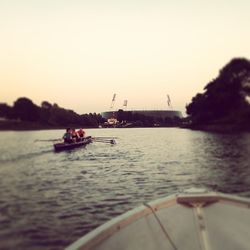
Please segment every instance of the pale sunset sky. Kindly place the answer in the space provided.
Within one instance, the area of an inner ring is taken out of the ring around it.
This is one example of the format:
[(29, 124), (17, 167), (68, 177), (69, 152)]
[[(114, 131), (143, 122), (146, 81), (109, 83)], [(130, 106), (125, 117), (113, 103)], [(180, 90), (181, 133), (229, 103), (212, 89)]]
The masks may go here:
[(35, 103), (39, 105), (45, 100), (63, 107), (74, 110), (78, 113), (101, 112), (109, 109), (113, 93), (117, 94), (115, 109), (122, 108), (123, 100), (128, 99), (128, 109), (167, 109), (167, 93), (171, 98), (173, 108), (185, 112), (185, 106), (197, 92), (202, 92), (205, 85), (218, 75), (219, 70), (234, 57), (241, 57), (250, 58), (250, 1), (244, 0), (203, 1), (193, 0), (69, 0), (0, 0), (0, 102), (5, 102), (11, 105), (19, 97), (28, 97)]

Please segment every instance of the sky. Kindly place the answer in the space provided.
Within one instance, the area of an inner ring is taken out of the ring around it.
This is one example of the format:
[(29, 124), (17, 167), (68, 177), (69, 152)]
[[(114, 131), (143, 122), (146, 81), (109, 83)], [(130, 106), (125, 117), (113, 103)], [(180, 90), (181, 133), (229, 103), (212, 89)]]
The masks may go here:
[(78, 113), (100, 112), (109, 110), (113, 94), (117, 95), (114, 109), (122, 108), (123, 100), (128, 100), (128, 109), (168, 109), (167, 100), (167, 94), (171, 99), (173, 109), (185, 112), (185, 107), (198, 92), (202, 92), (205, 85), (218, 75), (220, 69), (233, 58), (238, 57), (250, 58), (250, 20), (249, 16), (250, 6), (250, 0), (219, 0), (215, 1), (191, 0), (101, 0), (0, 0), (0, 102), (5, 102), (11, 105), (18, 97), (28, 97), (38, 105), (45, 100), (65, 108), (72, 109)]

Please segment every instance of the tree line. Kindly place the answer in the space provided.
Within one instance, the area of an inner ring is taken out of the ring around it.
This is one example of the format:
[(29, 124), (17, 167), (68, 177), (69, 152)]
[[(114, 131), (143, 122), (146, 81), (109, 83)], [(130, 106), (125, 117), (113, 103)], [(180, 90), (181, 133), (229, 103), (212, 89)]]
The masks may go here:
[(119, 109), (117, 113), (117, 119), (120, 123), (127, 122), (131, 122), (135, 125), (133, 126), (144, 127), (152, 127), (156, 125), (163, 126), (179, 126), (181, 123), (182, 119), (176, 116), (172, 118), (170, 117), (155, 117), (147, 115), (141, 114), (135, 112), (129, 111), (125, 111), (121, 109)]
[(0, 117), (2, 117), (11, 120), (16, 120), (26, 122), (38, 123), (46, 127), (65, 127), (69, 126), (84, 127), (96, 127), (103, 122), (103, 117), (99, 114), (93, 113), (80, 115), (72, 110), (67, 109), (60, 107), (56, 104), (52, 104), (47, 101), (43, 101), (39, 107), (29, 99), (25, 97), (21, 97), (15, 101), (13, 106), (10, 106), (5, 103), (0, 103)]
[(245, 128), (250, 129), (250, 79), (250, 61), (244, 58), (234, 58), (219, 71), (219, 75), (205, 86), (203, 93), (199, 93), (193, 97), (191, 102), (186, 106), (186, 110), (193, 125), (216, 124), (233, 124), (240, 128)]
[[(106, 120), (99, 114), (93, 113), (80, 115), (72, 110), (67, 109), (63, 108), (56, 104), (52, 104), (47, 101), (43, 101), (40, 106), (36, 105), (29, 99), (25, 97), (21, 97), (16, 100), (12, 107), (5, 103), (0, 103), (0, 117), (5, 118), (9, 121), (15, 121), (14, 123), (9, 122), (9, 126), (7, 123), (1, 124), (0, 128), (8, 129), (8, 127), (15, 128), (17, 124), (19, 129), (46, 128), (71, 127), (97, 127), (100, 125), (104, 124)], [(163, 118), (159, 117), (159, 118), (154, 117), (136, 113), (129, 111), (124, 111), (120, 109), (115, 116), (122, 126), (127, 123), (129, 123), (134, 127), (143, 127), (164, 126), (179, 126), (182, 120), (178, 117), (171, 118), (169, 117)], [(32, 126), (28, 125), (32, 123)]]

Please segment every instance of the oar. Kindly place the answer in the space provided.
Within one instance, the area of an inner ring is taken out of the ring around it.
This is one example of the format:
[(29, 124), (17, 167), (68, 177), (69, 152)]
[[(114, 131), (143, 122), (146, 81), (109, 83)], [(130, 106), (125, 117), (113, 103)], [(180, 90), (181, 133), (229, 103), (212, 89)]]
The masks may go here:
[(34, 142), (49, 142), (60, 141), (63, 139), (50, 139), (44, 140), (36, 139), (38, 140), (34, 140)]
[(110, 136), (111, 137), (105, 136), (107, 137), (103, 136), (96, 136), (91, 138), (100, 139), (108, 139), (113, 140), (114, 139), (118, 139), (118, 137)]
[(109, 139), (104, 139), (104, 140), (92, 138), (93, 140), (93, 141), (97, 142), (108, 143), (112, 144), (116, 144), (116, 141), (113, 139), (107, 140)]

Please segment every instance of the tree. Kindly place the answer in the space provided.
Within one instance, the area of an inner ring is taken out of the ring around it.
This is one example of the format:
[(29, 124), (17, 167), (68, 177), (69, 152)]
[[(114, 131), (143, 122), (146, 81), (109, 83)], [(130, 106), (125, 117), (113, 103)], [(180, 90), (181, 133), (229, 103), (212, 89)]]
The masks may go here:
[(12, 108), (5, 103), (0, 103), (0, 117), (9, 118), (11, 118), (12, 112)]
[(41, 108), (46, 109), (51, 109), (52, 108), (52, 104), (48, 103), (50, 102), (44, 101), (41, 103)]
[(117, 112), (117, 120), (120, 122), (128, 120), (127, 119), (126, 115), (126, 111), (125, 111), (121, 109), (120, 108)]
[(23, 97), (18, 99), (15, 101), (13, 109), (15, 117), (20, 119), (23, 121), (37, 121), (39, 118), (39, 107), (34, 104), (33, 103), (30, 99)]
[(240, 111), (249, 109), (249, 105), (246, 101), (246, 96), (250, 94), (250, 88), (248, 84), (250, 79), (250, 63), (247, 59), (241, 58), (237, 58), (232, 60), (224, 67), (220, 71), (218, 77), (207, 84), (204, 88), (205, 92), (201, 94), (197, 94), (192, 100), (190, 104), (186, 106), (187, 113), (191, 116), (193, 123), (201, 123), (199, 124), (215, 121), (229, 116), (233, 113), (237, 115)]

